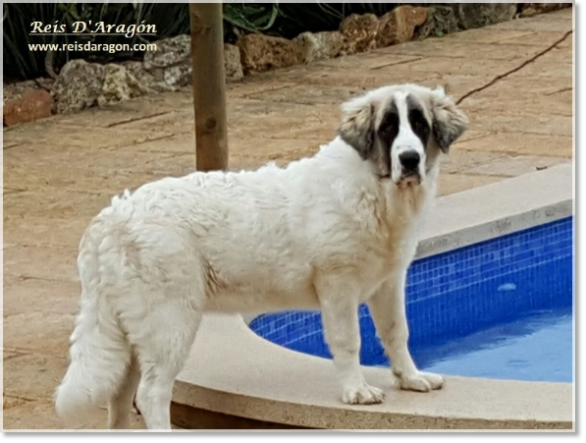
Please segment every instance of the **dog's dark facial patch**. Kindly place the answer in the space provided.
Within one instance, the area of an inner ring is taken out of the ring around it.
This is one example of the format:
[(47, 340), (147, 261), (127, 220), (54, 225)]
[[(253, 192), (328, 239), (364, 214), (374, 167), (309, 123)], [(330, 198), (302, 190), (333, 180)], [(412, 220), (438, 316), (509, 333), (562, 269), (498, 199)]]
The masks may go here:
[(431, 132), (431, 128), (430, 124), (425, 116), (423, 109), (419, 103), (414, 100), (411, 96), (407, 96), (408, 116), (409, 122), (413, 131), (422, 142), (424, 149), (427, 148), (428, 143)]
[(393, 144), (399, 132), (400, 120), (398, 109), (395, 103), (393, 101), (387, 109), (377, 130), (378, 145), (379, 147), (378, 160), (380, 163), (380, 169), (387, 173), (382, 176), (387, 177), (390, 175), (391, 167), (391, 157), (390, 152)]
[(396, 105), (393, 101), (386, 111), (377, 132), (380, 141), (389, 149), (390, 149), (393, 143), (399, 132), (400, 120), (399, 113)]

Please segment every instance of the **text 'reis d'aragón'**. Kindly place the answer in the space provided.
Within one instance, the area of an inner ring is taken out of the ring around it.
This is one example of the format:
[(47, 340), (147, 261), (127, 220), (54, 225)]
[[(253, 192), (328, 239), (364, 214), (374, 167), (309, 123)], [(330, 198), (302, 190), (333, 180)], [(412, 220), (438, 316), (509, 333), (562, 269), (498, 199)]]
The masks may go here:
[(78, 21), (71, 23), (69, 30), (67, 24), (55, 22), (54, 24), (45, 24), (41, 21), (32, 21), (30, 35), (48, 35), (71, 34), (108, 35), (117, 35), (124, 36), (128, 38), (132, 38), (136, 35), (156, 35), (156, 25), (152, 24), (147, 24), (143, 21), (138, 24), (108, 24), (102, 21), (94, 22), (90, 20), (85, 21)]

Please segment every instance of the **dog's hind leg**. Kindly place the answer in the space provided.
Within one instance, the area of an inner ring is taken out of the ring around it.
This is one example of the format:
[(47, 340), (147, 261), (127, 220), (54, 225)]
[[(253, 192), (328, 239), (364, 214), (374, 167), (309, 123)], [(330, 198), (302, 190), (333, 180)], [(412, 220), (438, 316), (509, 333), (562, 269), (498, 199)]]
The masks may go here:
[(350, 404), (369, 404), (382, 403), (385, 394), (378, 388), (368, 385), (361, 371), (359, 357), (360, 346), (361, 342), (360, 337), (358, 314), (358, 294), (352, 290), (352, 286), (347, 285), (343, 277), (339, 276), (335, 278), (321, 279), (316, 285), (320, 302), (325, 335), (336, 368), (341, 381), (343, 392), (343, 402)]
[(147, 429), (171, 430), (170, 407), (174, 382), (176, 377), (183, 367), (202, 317), (201, 313), (193, 311), (180, 304), (171, 301), (150, 312), (147, 318), (142, 320), (150, 326), (141, 337), (131, 337), (140, 368), (140, 381), (138, 385), (136, 400), (137, 406), (145, 421)]
[(127, 371), (127, 374), (116, 395), (110, 399), (108, 410), (108, 421), (110, 429), (130, 429), (130, 414), (132, 410), (135, 396), (140, 378), (140, 370), (136, 358), (133, 357)]

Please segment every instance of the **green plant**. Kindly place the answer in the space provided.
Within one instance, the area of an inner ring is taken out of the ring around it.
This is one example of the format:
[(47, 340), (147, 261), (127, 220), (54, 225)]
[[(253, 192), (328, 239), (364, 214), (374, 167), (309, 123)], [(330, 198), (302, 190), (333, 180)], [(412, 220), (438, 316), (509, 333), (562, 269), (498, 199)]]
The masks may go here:
[(243, 3), (239, 4), (227, 3), (223, 5), (223, 13), (225, 22), (237, 28), (250, 32), (260, 32), (269, 30), (274, 24), (279, 14), (279, 8), (278, 4), (249, 4)]
[(324, 3), (320, 2), (299, 4), (295, 3), (275, 3), (268, 4), (224, 3), (224, 17), (227, 23), (241, 30), (252, 32), (262, 32), (292, 38), (306, 31), (314, 32), (334, 30), (338, 28), (343, 19), (352, 14), (359, 14), (372, 13), (379, 16), (394, 9), (398, 4), (394, 3)]

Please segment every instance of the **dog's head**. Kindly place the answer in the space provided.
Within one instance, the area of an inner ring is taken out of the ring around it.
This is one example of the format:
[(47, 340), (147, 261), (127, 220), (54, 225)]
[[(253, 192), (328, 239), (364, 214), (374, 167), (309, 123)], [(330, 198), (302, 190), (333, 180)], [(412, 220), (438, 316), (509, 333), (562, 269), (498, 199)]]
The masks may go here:
[(468, 120), (442, 88), (432, 89), (421, 86), (408, 84), (383, 87), (351, 100), (342, 105), (342, 122), (339, 131), (340, 137), (357, 151), (364, 160), (370, 161), (381, 178), (389, 178), (400, 187), (421, 183), (435, 164), (440, 152), (447, 153), (451, 144), (463, 134), (468, 125)]

